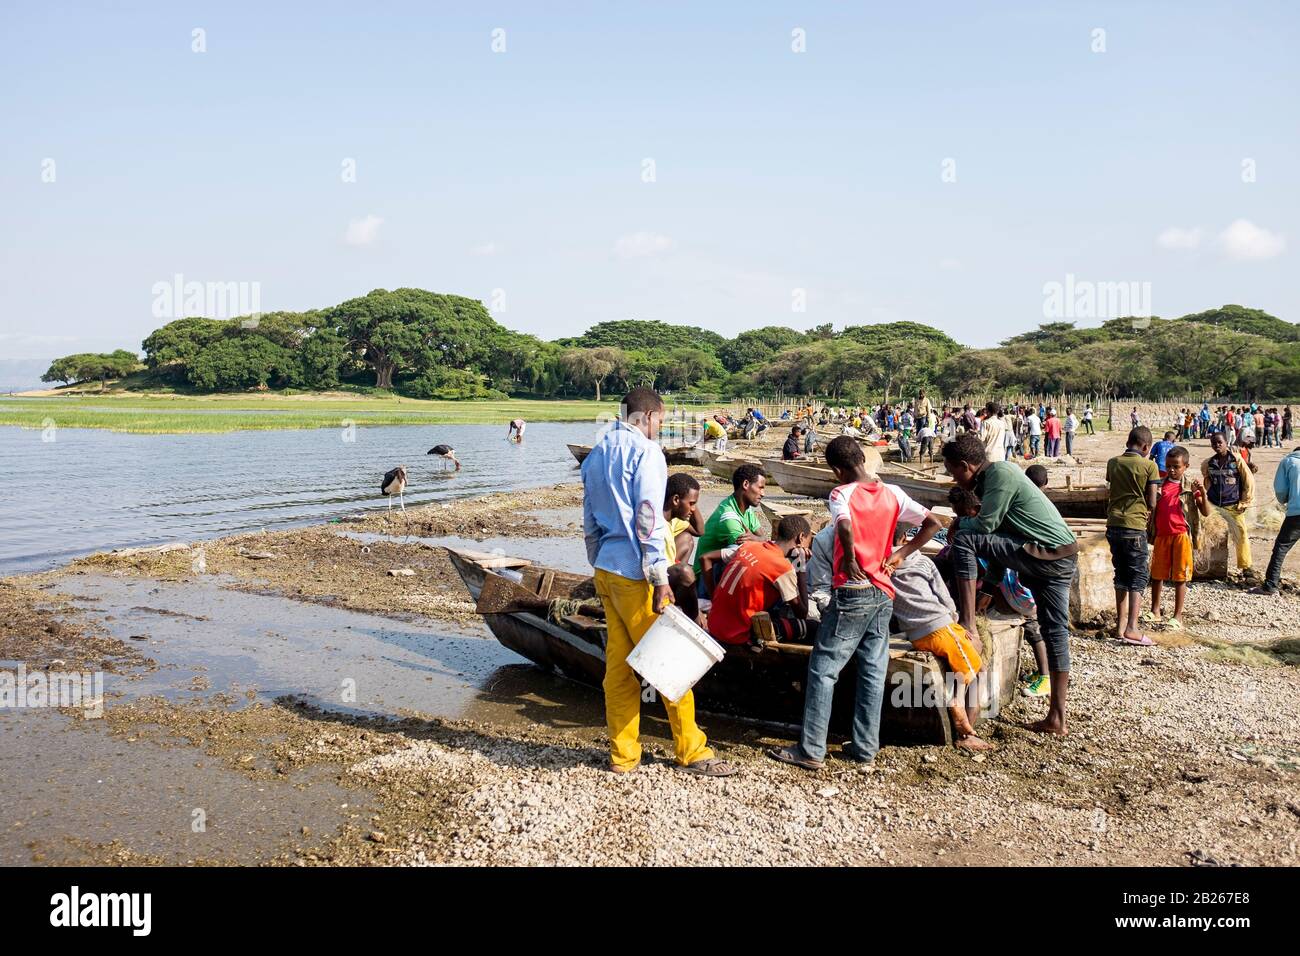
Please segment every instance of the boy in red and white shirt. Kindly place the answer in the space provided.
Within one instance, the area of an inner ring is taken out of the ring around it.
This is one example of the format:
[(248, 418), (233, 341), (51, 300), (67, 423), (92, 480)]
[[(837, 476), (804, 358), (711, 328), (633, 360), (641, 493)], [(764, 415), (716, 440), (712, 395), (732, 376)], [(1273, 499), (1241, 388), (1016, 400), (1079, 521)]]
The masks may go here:
[[(828, 504), (836, 530), (833, 557), (833, 601), (823, 614), (809, 663), (801, 738), (797, 745), (768, 752), (776, 760), (815, 770), (823, 767), (834, 687), (843, 668), (854, 658), (857, 666), (857, 687), (850, 743), (842, 749), (848, 758), (869, 764), (879, 748), (879, 733), (888, 660), (888, 639), (894, 593), (890, 572), (921, 547), (942, 527), (940, 521), (896, 486), (885, 484), (867, 470), (861, 446), (853, 439), (843, 435), (828, 444), (825, 458), (840, 483), (831, 493)], [(922, 526), (915, 538), (893, 550), (894, 529), (899, 520)]]

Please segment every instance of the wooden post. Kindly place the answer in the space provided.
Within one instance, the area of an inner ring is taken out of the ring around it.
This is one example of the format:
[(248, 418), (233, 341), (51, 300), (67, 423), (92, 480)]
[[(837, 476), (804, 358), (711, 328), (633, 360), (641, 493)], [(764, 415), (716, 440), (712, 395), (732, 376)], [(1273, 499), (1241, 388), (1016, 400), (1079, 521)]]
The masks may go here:
[(751, 636), (760, 644), (772, 643), (776, 642), (776, 636), (775, 629), (770, 616), (767, 612), (758, 612), (751, 619)]

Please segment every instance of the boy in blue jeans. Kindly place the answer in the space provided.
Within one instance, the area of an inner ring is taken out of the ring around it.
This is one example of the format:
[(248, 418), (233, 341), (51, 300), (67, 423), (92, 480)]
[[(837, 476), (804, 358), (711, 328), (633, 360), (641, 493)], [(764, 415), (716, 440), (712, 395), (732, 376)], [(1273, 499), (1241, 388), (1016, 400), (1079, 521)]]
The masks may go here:
[[(890, 579), (893, 569), (924, 545), (941, 527), (940, 521), (896, 486), (886, 484), (866, 469), (862, 447), (850, 436), (839, 436), (828, 444), (825, 457), (839, 484), (830, 494), (828, 503), (835, 532), (832, 566), (833, 597), (823, 616), (809, 661), (801, 738), (795, 746), (768, 751), (774, 759), (813, 771), (823, 768), (834, 690), (841, 672), (851, 659), (856, 661), (857, 684), (850, 743), (842, 749), (848, 758), (864, 763), (872, 762), (878, 749), (888, 658), (888, 639), (894, 592)], [(895, 528), (900, 521), (922, 525), (916, 537), (892, 551)]]

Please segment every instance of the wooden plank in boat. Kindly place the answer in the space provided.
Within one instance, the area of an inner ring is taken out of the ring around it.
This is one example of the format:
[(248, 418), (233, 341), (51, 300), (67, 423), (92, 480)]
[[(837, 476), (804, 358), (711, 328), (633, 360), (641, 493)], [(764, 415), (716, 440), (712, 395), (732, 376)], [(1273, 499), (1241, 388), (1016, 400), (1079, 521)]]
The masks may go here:
[(457, 549), (446, 548), (490, 570), (523, 568), (533, 563), (528, 559), (468, 549), (455, 548)]

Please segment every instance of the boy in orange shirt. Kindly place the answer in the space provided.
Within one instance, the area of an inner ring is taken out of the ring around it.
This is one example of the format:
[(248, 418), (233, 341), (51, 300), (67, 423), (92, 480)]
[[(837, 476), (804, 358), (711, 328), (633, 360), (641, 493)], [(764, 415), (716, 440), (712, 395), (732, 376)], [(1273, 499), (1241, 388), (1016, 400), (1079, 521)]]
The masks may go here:
[(726, 565), (714, 588), (707, 622), (709, 633), (724, 645), (741, 645), (749, 643), (751, 619), (760, 612), (772, 612), (773, 623), (786, 639), (803, 637), (807, 630), (807, 576), (792, 564), (792, 558), (803, 568), (811, 546), (812, 532), (807, 519), (799, 515), (784, 517), (777, 527), (774, 541), (746, 541), (734, 547), (702, 555), (703, 575), (711, 575), (714, 562), (725, 561)]
[(1187, 449), (1176, 445), (1166, 454), (1166, 476), (1161, 484), (1153, 519), (1154, 540), (1150, 568), (1152, 595), (1151, 613), (1156, 618), (1160, 618), (1162, 590), (1165, 581), (1173, 581), (1175, 592), (1175, 607), (1173, 615), (1164, 626), (1170, 630), (1182, 630), (1182, 618), (1187, 589), (1193, 573), (1194, 549), (1199, 530), (1199, 518), (1210, 514), (1210, 505), (1200, 480), (1185, 476), (1190, 461)]

